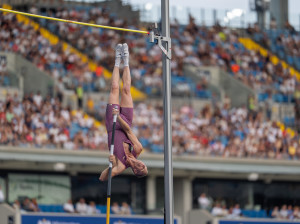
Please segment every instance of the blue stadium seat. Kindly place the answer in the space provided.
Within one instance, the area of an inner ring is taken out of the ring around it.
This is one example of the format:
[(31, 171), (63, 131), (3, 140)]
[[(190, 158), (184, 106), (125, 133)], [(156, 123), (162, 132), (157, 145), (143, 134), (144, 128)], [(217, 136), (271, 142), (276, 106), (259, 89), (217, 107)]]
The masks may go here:
[(242, 215), (246, 217), (253, 218), (264, 218), (268, 217), (267, 212), (264, 210), (258, 210), (260, 211), (252, 210), (242, 210)]
[(151, 151), (154, 153), (163, 153), (163, 147), (160, 145), (153, 144), (151, 147)]
[(63, 205), (39, 205), (40, 210), (43, 212), (53, 212), (60, 213), (64, 212), (63, 207)]

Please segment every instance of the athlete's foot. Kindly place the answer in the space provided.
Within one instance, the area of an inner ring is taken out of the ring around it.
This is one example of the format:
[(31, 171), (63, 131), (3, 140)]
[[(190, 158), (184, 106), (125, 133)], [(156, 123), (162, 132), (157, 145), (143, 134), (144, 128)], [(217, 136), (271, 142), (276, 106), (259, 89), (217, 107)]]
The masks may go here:
[(115, 52), (115, 66), (118, 67), (120, 66), (122, 54), (123, 48), (122, 44), (118, 44), (116, 47)]
[(122, 46), (122, 57), (124, 64), (124, 66), (129, 66), (129, 51), (127, 43), (124, 43)]

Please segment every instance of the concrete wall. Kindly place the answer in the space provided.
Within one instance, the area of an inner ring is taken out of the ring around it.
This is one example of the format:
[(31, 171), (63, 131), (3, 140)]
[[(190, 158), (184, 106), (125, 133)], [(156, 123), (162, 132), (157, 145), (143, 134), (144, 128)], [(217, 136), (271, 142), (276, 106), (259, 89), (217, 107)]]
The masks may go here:
[(174, 213), (182, 218), (182, 223), (188, 223), (189, 218), (188, 215), (189, 212), (192, 208), (192, 192), (193, 194), (192, 187), (192, 180), (188, 178), (175, 178), (174, 181), (174, 196), (175, 194), (174, 201)]
[(243, 83), (236, 79), (226, 72), (220, 70), (219, 76), (220, 78), (220, 88), (222, 88), (227, 96), (231, 99), (231, 105), (235, 107), (242, 106), (247, 104), (248, 98), (251, 95), (255, 95), (255, 93), (252, 89), (245, 85)]
[(6, 204), (0, 204), (0, 224), (19, 224), (19, 221), (17, 216), (15, 210), (8, 205)]
[(48, 94), (53, 94), (54, 92), (54, 80), (51, 76), (40, 70), (30, 62), (25, 59), (22, 57), (16, 54), (4, 52), (0, 52), (0, 57), (6, 56), (7, 60), (7, 66), (9, 71), (15, 74), (20, 77), (23, 80), (21, 85), (23, 89), (25, 94), (27, 93), (41, 91), (42, 95), (45, 96)]
[(203, 66), (197, 67), (189, 66), (185, 66), (185, 74), (191, 77), (196, 82), (203, 77), (208, 80), (209, 84), (208, 88), (214, 93), (215, 93), (218, 98), (222, 100), (226, 94), (231, 100), (231, 104), (236, 107), (241, 106), (246, 104), (249, 95), (254, 94), (253, 90), (241, 82), (233, 77), (228, 73), (222, 70), (217, 67), (211, 67)]
[(208, 211), (204, 210), (197, 209), (189, 211), (189, 224), (211, 224), (213, 220), (213, 217)]

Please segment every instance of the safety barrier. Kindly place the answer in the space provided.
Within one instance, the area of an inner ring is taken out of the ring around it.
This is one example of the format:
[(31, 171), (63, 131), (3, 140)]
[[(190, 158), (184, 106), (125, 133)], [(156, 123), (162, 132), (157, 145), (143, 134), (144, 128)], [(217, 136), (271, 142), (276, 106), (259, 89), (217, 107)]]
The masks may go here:
[[(34, 213), (30, 214), (21, 214), (21, 224), (86, 224), (101, 223), (105, 223), (105, 215), (101, 215), (87, 216), (83, 215), (61, 214), (38, 213)], [(163, 224), (164, 220), (162, 216), (117, 216), (111, 215), (111, 223), (114, 224)], [(180, 224), (180, 219), (177, 217), (174, 222), (174, 224)]]

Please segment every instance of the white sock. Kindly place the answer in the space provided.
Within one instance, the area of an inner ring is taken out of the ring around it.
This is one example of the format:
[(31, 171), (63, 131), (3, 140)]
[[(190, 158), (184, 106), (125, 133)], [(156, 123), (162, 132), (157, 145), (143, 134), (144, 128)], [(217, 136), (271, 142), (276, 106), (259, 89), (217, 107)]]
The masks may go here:
[(122, 46), (122, 57), (124, 64), (125, 68), (127, 66), (128, 68), (129, 64), (129, 51), (128, 46), (125, 42)]
[(127, 67), (125, 66), (129, 67), (129, 56), (125, 56), (127, 57), (123, 57), (124, 66)]
[(120, 67), (121, 59), (121, 57), (116, 57), (115, 60), (115, 67)]

